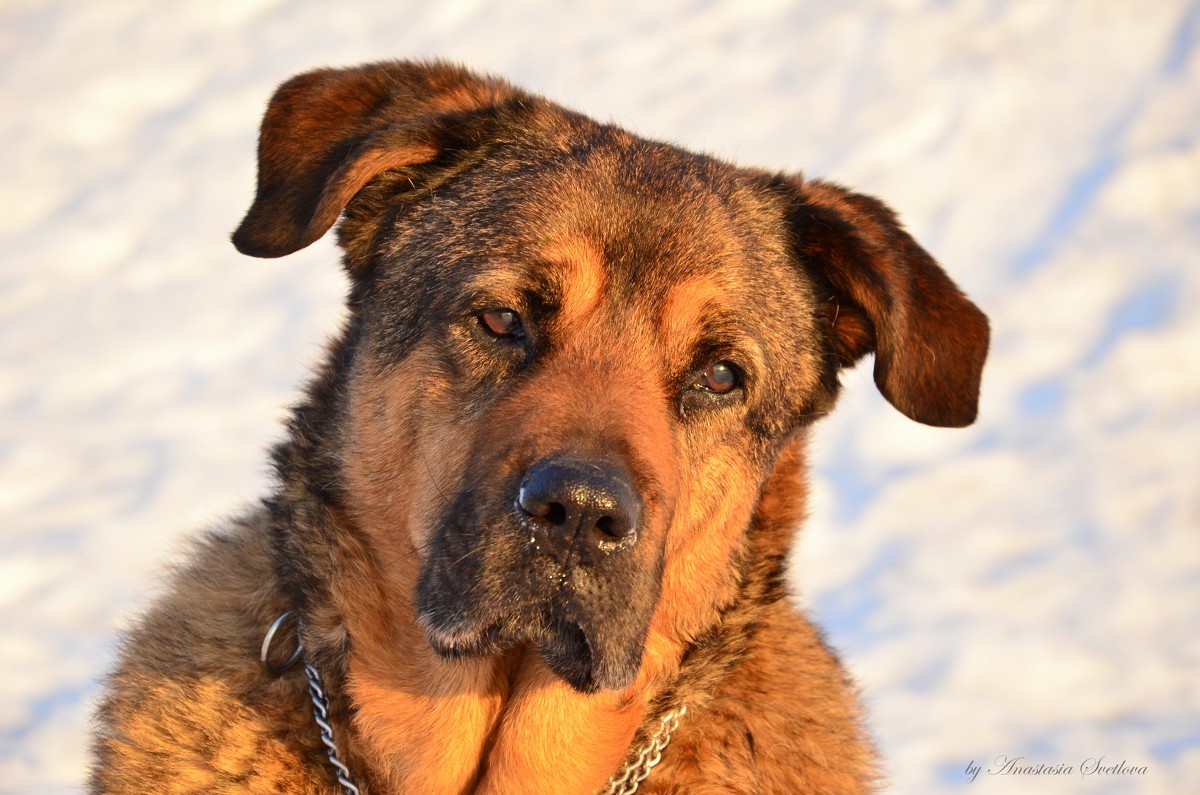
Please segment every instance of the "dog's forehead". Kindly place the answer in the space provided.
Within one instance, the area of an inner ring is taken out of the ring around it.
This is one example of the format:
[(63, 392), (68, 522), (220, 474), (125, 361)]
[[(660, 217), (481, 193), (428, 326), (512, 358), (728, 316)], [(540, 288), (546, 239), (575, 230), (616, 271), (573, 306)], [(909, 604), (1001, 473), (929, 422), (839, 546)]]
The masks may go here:
[(629, 302), (649, 302), (660, 306), (682, 291), (722, 298), (726, 303), (753, 302), (763, 273), (791, 269), (781, 213), (761, 175), (666, 144), (645, 140), (617, 128), (583, 120), (554, 135), (534, 135), (497, 147), (447, 209), (464, 219), (456, 229), (488, 254), (474, 281), (478, 284), (532, 279), (550, 282), (584, 302), (598, 292)]

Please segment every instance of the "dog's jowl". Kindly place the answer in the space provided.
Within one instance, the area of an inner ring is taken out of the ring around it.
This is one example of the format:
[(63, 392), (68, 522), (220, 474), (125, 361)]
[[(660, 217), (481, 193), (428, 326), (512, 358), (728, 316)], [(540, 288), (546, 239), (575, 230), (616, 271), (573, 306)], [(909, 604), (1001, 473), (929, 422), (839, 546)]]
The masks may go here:
[(204, 537), (168, 592), (129, 635), (97, 720), (93, 792), (322, 793), (857, 793), (872, 790), (878, 770), (848, 675), (784, 589), (784, 561), (804, 510), (806, 429), (834, 407), (840, 371), (871, 352), (877, 386), (895, 407), (919, 423), (958, 427), (974, 421), (988, 322), (880, 201), (819, 180), (742, 168), (601, 124), (497, 80), (441, 63), (396, 62), (303, 74), (280, 87), (262, 120), (257, 195), (233, 242), (246, 255), (277, 258), (306, 247), (336, 224), (350, 286), (347, 323), (292, 415), (287, 440), (274, 451), (278, 485), (259, 507)]

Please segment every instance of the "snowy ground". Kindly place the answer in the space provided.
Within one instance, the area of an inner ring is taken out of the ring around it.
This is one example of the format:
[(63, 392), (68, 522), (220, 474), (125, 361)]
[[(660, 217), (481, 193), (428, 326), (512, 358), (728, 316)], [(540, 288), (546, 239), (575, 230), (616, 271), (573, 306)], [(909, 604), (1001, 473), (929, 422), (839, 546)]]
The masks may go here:
[[(328, 240), (283, 261), (243, 259), (226, 240), (251, 198), (256, 121), (276, 83), (308, 67), (398, 56), (441, 55), (464, 60), (635, 130), (748, 163), (827, 175), (886, 198), (992, 318), (995, 336), (979, 424), (966, 432), (921, 428), (889, 409), (862, 367), (814, 446), (818, 499), (796, 558), (795, 583), (863, 683), (895, 792), (1181, 793), (1200, 778), (1200, 313), (1200, 125), (1200, 4), (1180, 0), (1029, 2), (607, 3), (574, 10), (539, 2), (80, 2), (9, 0), (0, 6), (0, 634), (0, 791), (53, 793), (77, 789), (86, 764), (86, 722), (119, 627), (151, 596), (157, 572), (190, 530), (257, 497), (267, 482), (264, 454), (299, 381), (337, 320), (343, 284)], [(1000, 754), (1074, 767), (1090, 757), (1148, 767), (1146, 776), (1021, 778), (987, 775), (986, 768)], [(986, 771), (972, 784), (963, 772), (972, 759)]]

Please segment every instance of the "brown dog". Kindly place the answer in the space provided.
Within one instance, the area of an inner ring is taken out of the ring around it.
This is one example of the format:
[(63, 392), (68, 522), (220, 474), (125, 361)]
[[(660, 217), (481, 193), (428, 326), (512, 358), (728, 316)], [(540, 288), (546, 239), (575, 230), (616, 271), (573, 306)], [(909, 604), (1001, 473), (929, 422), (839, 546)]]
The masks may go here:
[[(804, 505), (804, 450), (808, 425), (833, 407), (841, 369), (874, 351), (876, 384), (897, 408), (919, 422), (955, 427), (972, 423), (988, 337), (987, 321), (879, 201), (830, 184), (744, 169), (605, 126), (506, 84), (446, 64), (397, 62), (303, 74), (278, 89), (262, 123), (257, 197), (233, 242), (250, 256), (281, 257), (316, 241), (336, 222), (351, 282), (349, 321), (290, 422), (290, 438), (274, 452), (280, 484), (262, 508), (206, 537), (163, 601), (130, 634), (100, 713), (92, 792), (333, 793), (340, 790), (307, 690), (320, 681), (343, 778), (364, 793), (631, 793), (661, 751), (661, 761), (639, 787), (646, 793), (856, 793), (871, 789), (875, 764), (849, 678), (813, 626), (785, 598), (784, 562)], [(265, 655), (278, 665), (301, 641), (303, 665), (273, 674), (258, 658), (266, 629), (289, 610)]]

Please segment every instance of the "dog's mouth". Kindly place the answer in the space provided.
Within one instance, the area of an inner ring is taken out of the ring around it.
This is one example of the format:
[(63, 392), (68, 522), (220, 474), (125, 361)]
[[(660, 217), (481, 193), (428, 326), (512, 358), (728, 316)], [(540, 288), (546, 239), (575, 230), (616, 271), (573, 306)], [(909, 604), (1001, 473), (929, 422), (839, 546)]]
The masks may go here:
[(578, 691), (588, 693), (606, 689), (621, 689), (631, 683), (640, 667), (647, 626), (635, 627), (636, 621), (614, 627), (565, 606), (545, 604), (514, 613), (494, 622), (481, 622), (458, 610), (422, 609), (420, 618), (430, 645), (439, 654), (448, 658), (474, 657), (502, 653), (521, 644), (528, 644), (539, 652), (549, 668)]

